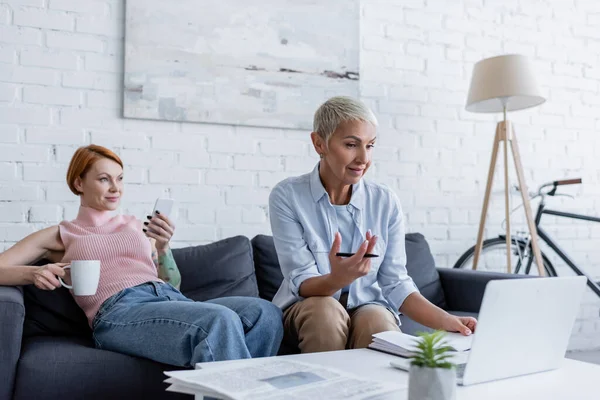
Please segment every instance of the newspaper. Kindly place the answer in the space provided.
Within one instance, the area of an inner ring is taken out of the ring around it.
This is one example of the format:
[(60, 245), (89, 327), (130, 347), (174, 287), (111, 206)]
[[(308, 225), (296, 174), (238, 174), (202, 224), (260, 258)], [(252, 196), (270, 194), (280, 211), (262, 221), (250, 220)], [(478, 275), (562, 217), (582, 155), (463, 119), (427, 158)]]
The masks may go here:
[(319, 365), (289, 360), (277, 360), (277, 358), (264, 358), (226, 364), (218, 367), (188, 371), (168, 371), (164, 373), (170, 377), (167, 381), (173, 385), (167, 390), (204, 395), (229, 400), (325, 399), (348, 399), (352, 400), (394, 398), (393, 394), (405, 389), (406, 385), (390, 382), (382, 382), (353, 375), (343, 371)]

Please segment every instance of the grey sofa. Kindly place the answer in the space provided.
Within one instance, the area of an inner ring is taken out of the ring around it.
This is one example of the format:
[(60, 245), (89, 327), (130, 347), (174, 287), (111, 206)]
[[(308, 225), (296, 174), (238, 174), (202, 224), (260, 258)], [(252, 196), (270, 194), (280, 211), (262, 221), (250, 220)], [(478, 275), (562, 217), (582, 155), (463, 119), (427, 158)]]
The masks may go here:
[[(138, 399), (172, 399), (189, 397), (165, 391), (163, 371), (177, 368), (148, 360), (94, 348), (89, 327), (82, 312), (63, 288), (51, 292), (39, 290), (30, 285), (25, 287), (0, 287), (0, 400), (17, 399), (105, 399), (109, 398)], [(188, 297), (200, 301), (222, 296), (258, 296), (271, 300), (282, 279), (271, 236), (258, 235), (251, 240), (241, 235), (207, 245), (182, 248), (173, 251), (182, 275), (181, 291)], [(514, 277), (510, 275), (436, 268), (427, 243), (421, 234), (406, 235), (408, 270), (423, 294), (431, 301), (443, 308), (464, 315), (477, 315), (485, 287), (489, 280)], [(406, 317), (402, 317), (403, 331), (410, 333), (426, 329)], [(298, 352), (284, 343), (280, 350), (280, 355)]]

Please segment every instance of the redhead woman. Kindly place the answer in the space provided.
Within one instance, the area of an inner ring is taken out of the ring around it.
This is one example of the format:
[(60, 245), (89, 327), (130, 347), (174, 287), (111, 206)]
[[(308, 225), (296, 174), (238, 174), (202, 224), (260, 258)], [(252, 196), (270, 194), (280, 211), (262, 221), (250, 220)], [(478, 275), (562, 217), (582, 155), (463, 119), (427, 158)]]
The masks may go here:
[[(421, 295), (406, 270), (405, 238), (405, 224), (399, 200), (393, 191), (386, 187), (363, 179), (371, 165), (377, 134), (377, 119), (364, 103), (348, 97), (334, 97), (322, 104), (315, 113), (311, 140), (320, 160), (313, 171), (301, 176), (289, 178), (277, 184), (269, 198), (270, 221), (276, 249), (284, 280), (273, 300), (284, 312), (285, 341), (299, 347), (302, 352), (312, 352), (367, 347), (375, 333), (391, 330), (400, 330), (398, 314), (402, 313), (425, 326), (470, 335), (474, 330), (477, 322), (474, 318), (451, 315), (431, 303)], [(354, 254), (345, 257), (339, 253)]]
[[(0, 285), (34, 285), (41, 290), (54, 290), (61, 286), (58, 277), (66, 277), (64, 267), (74, 260), (101, 260), (101, 271), (97, 293), (90, 296), (72, 296), (86, 315), (97, 347), (179, 366), (192, 366), (200, 362), (271, 356), (277, 353), (282, 338), (281, 311), (272, 304), (261, 299), (234, 297), (216, 299), (204, 302), (196, 302), (185, 297), (178, 289), (181, 278), (170, 249), (169, 242), (174, 232), (174, 224), (158, 210), (143, 223), (132, 216), (113, 214), (118, 208), (123, 195), (123, 163), (115, 153), (101, 146), (91, 145), (78, 149), (73, 156), (67, 172), (67, 182), (71, 191), (80, 198), (80, 208), (76, 218), (31, 234), (0, 254)], [(44, 258), (52, 261), (48, 264), (40, 267), (31, 265)]]

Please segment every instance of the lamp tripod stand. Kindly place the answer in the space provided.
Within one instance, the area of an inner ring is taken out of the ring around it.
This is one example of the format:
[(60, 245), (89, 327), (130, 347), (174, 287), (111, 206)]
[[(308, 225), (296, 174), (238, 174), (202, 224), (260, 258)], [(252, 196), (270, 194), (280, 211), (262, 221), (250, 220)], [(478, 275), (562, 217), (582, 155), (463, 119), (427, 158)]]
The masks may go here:
[(538, 243), (538, 239), (537, 230), (533, 220), (527, 188), (525, 181), (516, 135), (512, 123), (506, 120), (506, 107), (504, 107), (504, 120), (497, 124), (487, 182), (474, 256), (473, 265), (473, 270), (476, 270), (482, 248), (484, 229), (486, 220), (492, 186), (500, 143), (503, 142), (505, 198), (506, 228), (507, 264), (507, 272), (512, 274), (511, 253), (512, 245), (511, 241), (510, 224), (509, 190), (508, 171), (508, 152), (509, 142), (517, 176), (519, 190), (522, 197), (528, 227), (531, 237), (531, 244), (538, 270), (540, 276), (544, 276), (543, 262)]
[(509, 54), (488, 58), (477, 62), (474, 67), (466, 105), (466, 111), (486, 113), (493, 112), (503, 112), (503, 120), (497, 124), (486, 188), (472, 268), (476, 269), (482, 249), (483, 241), (483, 236), (496, 164), (500, 143), (503, 143), (506, 223), (507, 273), (512, 273), (511, 253), (512, 245), (510, 229), (510, 220), (508, 174), (508, 150), (510, 146), (518, 180), (518, 187), (521, 193), (528, 227), (531, 237), (531, 244), (540, 277), (544, 275), (544, 265), (538, 243), (537, 229), (533, 219), (516, 136), (512, 124), (506, 120), (506, 112), (527, 109), (544, 103), (545, 99), (539, 89), (532, 66), (527, 57), (516, 54)]

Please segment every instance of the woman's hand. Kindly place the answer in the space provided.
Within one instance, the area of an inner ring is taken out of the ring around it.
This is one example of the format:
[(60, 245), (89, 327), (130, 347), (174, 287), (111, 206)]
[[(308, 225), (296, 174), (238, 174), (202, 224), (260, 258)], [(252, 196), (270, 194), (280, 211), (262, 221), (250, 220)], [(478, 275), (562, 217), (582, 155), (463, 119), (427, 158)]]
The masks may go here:
[(371, 252), (377, 241), (377, 237), (368, 232), (365, 240), (353, 256), (346, 258), (335, 256), (340, 251), (342, 240), (341, 235), (338, 231), (335, 236), (329, 256), (330, 266), (330, 277), (333, 284), (337, 287), (342, 288), (350, 284), (357, 279), (368, 274), (371, 266), (371, 258), (364, 258), (364, 255)]
[(452, 332), (458, 332), (463, 335), (467, 336), (476, 331), (477, 320), (472, 317), (460, 317), (448, 314), (443, 324), (442, 328), (447, 331)]
[(168, 249), (170, 240), (174, 233), (175, 226), (169, 219), (169, 218), (161, 214), (157, 211), (153, 216), (147, 216), (149, 221), (144, 222), (145, 227), (143, 229), (147, 237), (155, 239), (156, 243), (156, 248), (158, 252), (164, 252)]
[(54, 263), (52, 264), (48, 264), (38, 268), (33, 272), (32, 283), (38, 288), (42, 290), (54, 290), (62, 285), (57, 278), (57, 276), (64, 278), (67, 272), (62, 268), (70, 264), (68, 263)]

